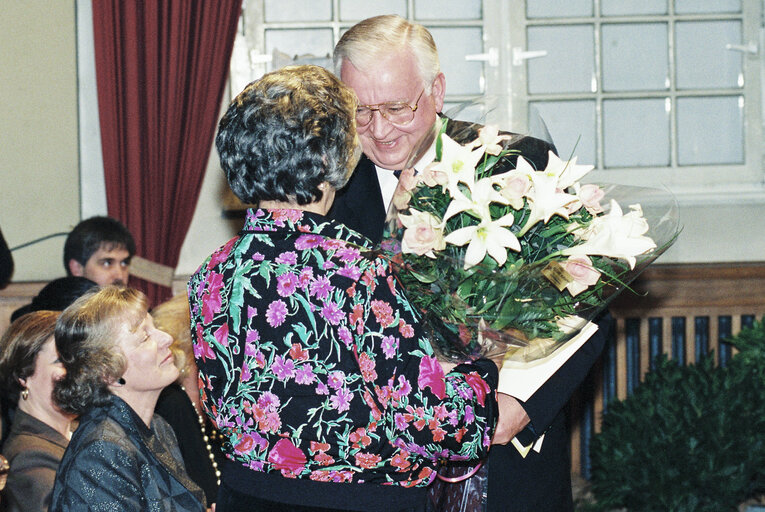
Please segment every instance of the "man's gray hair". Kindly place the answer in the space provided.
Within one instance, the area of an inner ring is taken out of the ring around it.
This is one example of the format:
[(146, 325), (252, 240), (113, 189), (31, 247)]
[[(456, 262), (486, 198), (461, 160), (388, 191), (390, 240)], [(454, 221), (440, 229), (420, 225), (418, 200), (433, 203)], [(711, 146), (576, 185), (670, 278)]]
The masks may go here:
[(336, 75), (341, 76), (342, 67), (345, 59), (362, 72), (369, 72), (382, 58), (402, 49), (408, 49), (415, 57), (426, 94), (430, 93), (432, 83), (440, 72), (440, 65), (437, 49), (431, 33), (422, 25), (410, 22), (398, 15), (382, 15), (363, 20), (346, 31), (334, 49), (333, 59)]

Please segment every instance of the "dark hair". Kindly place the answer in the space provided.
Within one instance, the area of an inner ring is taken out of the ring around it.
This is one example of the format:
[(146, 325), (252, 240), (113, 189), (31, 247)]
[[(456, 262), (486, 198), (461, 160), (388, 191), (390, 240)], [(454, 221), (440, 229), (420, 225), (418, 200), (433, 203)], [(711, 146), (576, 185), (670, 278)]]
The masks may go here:
[(65, 376), (54, 384), (53, 399), (62, 410), (79, 416), (92, 407), (105, 404), (111, 396), (108, 386), (124, 373), (127, 363), (119, 344), (118, 334), (121, 327), (128, 323), (130, 329), (138, 328), (148, 311), (148, 300), (142, 292), (134, 289), (115, 286), (108, 286), (89, 291), (64, 310), (56, 323), (55, 336), (57, 350), (66, 372)]
[(72, 275), (69, 266), (69, 261), (73, 259), (84, 266), (93, 254), (101, 248), (108, 250), (123, 248), (128, 251), (131, 258), (136, 252), (135, 242), (131, 233), (120, 221), (110, 217), (96, 216), (82, 221), (70, 232), (66, 239), (64, 247), (64, 266), (68, 275)]
[(11, 322), (25, 314), (36, 311), (46, 310), (55, 311), (62, 311), (72, 303), (79, 297), (98, 284), (84, 277), (76, 276), (68, 276), (61, 278), (55, 279), (43, 287), (38, 294), (33, 299), (31, 303), (18, 309), (11, 314)]
[(320, 200), (323, 196), (319, 186), (324, 180), (336, 189), (343, 187), (361, 155), (355, 128), (355, 111), (357, 104), (355, 94), (330, 72), (318, 66), (291, 66), (267, 74), (247, 86), (232, 102), (219, 124), (216, 146), (231, 189), (244, 203), (256, 203), (262, 200), (273, 200), (304, 205)]
[(11, 324), (0, 340), (0, 381), (6, 392), (5, 397), (16, 403), (22, 388), (19, 379), (26, 379), (34, 373), (36, 360), (45, 343), (53, 336), (55, 327), (59, 312), (51, 311), (35, 311), (20, 318)]

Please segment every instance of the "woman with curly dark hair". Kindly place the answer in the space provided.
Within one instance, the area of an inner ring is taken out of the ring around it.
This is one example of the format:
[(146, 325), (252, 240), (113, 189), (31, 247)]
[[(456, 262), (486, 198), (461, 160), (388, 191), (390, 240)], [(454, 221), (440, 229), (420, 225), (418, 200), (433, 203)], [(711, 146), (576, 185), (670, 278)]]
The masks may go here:
[(179, 377), (171, 349), (172, 337), (154, 326), (145, 295), (134, 289), (110, 286), (85, 294), (63, 312), (56, 325), (56, 344), (67, 375), (54, 385), (54, 400), (65, 411), (80, 416), (80, 423), (71, 440), (57, 473), (51, 505), (52, 511), (114, 510), (127, 511), (204, 511), (204, 495), (186, 474), (175, 437), (169, 425), (154, 413), (155, 404), (162, 389)]
[(35, 512), (48, 510), (56, 472), (71, 435), (70, 425), (75, 415), (64, 412), (53, 404), (52, 391), (55, 380), (61, 378), (64, 371), (57, 354), (53, 336), (58, 313), (53, 311), (36, 311), (23, 316), (12, 323), (0, 341), (0, 376), (4, 393), (3, 398), (17, 404), (9, 436), (3, 446), (3, 453), (8, 459), (10, 466), (4, 497), (5, 510), (12, 512), (28, 511)]

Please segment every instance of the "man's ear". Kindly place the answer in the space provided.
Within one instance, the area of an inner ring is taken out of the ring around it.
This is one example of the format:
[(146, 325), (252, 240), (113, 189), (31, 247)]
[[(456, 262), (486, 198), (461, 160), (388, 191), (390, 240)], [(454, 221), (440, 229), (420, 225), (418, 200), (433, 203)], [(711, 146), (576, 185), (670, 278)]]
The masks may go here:
[(442, 112), (444, 102), (445, 94), (445, 75), (440, 71), (434, 80), (432, 86), (431, 95), (433, 99), (436, 112), (438, 113)]
[(70, 259), (68, 263), (69, 270), (71, 275), (80, 277), (84, 276), (84, 266), (74, 259)]

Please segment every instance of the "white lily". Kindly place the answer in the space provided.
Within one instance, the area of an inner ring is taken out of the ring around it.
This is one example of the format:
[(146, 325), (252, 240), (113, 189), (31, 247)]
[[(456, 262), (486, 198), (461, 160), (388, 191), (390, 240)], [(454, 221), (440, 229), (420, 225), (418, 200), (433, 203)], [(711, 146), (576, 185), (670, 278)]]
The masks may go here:
[(550, 150), (548, 153), (548, 163), (545, 172), (558, 177), (557, 186), (560, 189), (565, 189), (580, 181), (584, 176), (595, 167), (591, 165), (576, 165), (577, 156), (568, 161), (563, 161)]
[(466, 183), (469, 187), (474, 183), (475, 168), (478, 163), (483, 157), (484, 153), (480, 148), (473, 151), (470, 145), (463, 146), (452, 139), (445, 134), (442, 134), (442, 156), (441, 161), (437, 162), (433, 167), (433, 171), (442, 171), (446, 173), (450, 182), (447, 187), (453, 195), (456, 189), (459, 182)]
[(450, 218), (458, 213), (465, 211), (472, 211), (478, 218), (491, 220), (491, 215), (489, 209), (489, 205), (493, 202), (507, 205), (510, 202), (494, 187), (503, 181), (500, 176), (490, 176), (481, 179), (470, 187), (470, 199), (461, 190), (456, 190), (452, 195), (453, 199), (448, 206), (443, 219), (444, 223)]
[(461, 228), (454, 231), (445, 237), (445, 241), (453, 245), (462, 246), (467, 243), (468, 247), (465, 253), (464, 270), (476, 265), (482, 261), (487, 253), (501, 266), (507, 261), (507, 248), (520, 252), (521, 248), (519, 241), (511, 231), (507, 228), (513, 224), (514, 218), (512, 214), (508, 214), (497, 220), (483, 219), (478, 225)]
[(610, 200), (610, 213), (594, 218), (590, 226), (575, 233), (585, 242), (563, 250), (560, 254), (567, 255), (599, 255), (624, 259), (633, 270), (636, 263), (636, 256), (647, 252), (657, 247), (654, 240), (644, 235), (649, 229), (648, 223), (643, 216), (640, 205), (630, 205), (630, 211), (624, 215), (621, 208), (615, 200)]
[[(560, 173), (562, 169), (556, 162), (552, 162), (552, 166), (548, 165), (544, 171), (533, 171), (529, 174), (533, 185), (527, 194), (531, 207), (527, 221), (518, 236), (524, 235), (534, 224), (540, 221), (547, 223), (552, 216), (557, 214), (567, 219), (569, 214), (567, 206), (578, 199), (577, 196), (566, 193), (559, 186)], [(526, 169), (532, 167), (519, 155), (517, 168)]]

